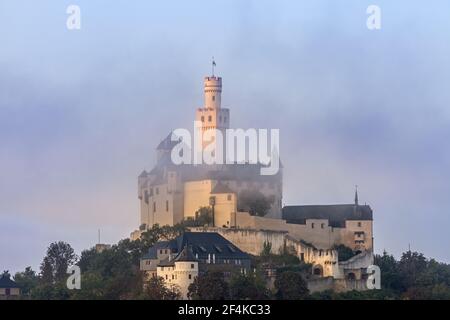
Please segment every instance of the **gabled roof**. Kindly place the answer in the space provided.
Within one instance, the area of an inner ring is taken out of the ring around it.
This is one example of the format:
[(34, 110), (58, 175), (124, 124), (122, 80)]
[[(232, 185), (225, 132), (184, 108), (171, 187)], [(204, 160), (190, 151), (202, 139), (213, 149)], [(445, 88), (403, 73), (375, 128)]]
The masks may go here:
[(197, 261), (197, 260), (192, 251), (192, 249), (190, 246), (186, 245), (180, 253), (175, 257), (174, 261), (178, 261), (182, 262)]
[(170, 132), (166, 138), (162, 140), (159, 144), (156, 149), (159, 150), (168, 150), (170, 151), (176, 145), (177, 145), (180, 140), (176, 141), (172, 141), (172, 132)]
[(338, 205), (316, 205), (294, 206), (285, 206), (282, 210), (282, 218), (289, 223), (295, 223), (304, 224), (306, 219), (327, 219), (332, 227), (344, 227), (347, 220), (373, 220), (373, 213), (371, 208), (367, 205), (343, 204)]
[(20, 288), (20, 287), (15, 281), (11, 280), (9, 276), (0, 276), (0, 288)]
[(172, 252), (177, 249), (176, 247), (176, 243), (175, 243), (172, 241), (161, 241), (156, 243), (154, 243), (156, 244), (149, 249), (149, 251), (140, 259), (157, 259), (157, 251), (163, 249), (168, 249)]
[(250, 256), (246, 253), (242, 251), (229, 241), (216, 232), (185, 232), (183, 235), (177, 238), (178, 248), (188, 245), (192, 250), (193, 254), (200, 259), (207, 259), (209, 255), (215, 255), (216, 259), (250, 259)]
[(140, 179), (142, 177), (147, 177), (148, 174), (146, 170), (143, 170), (141, 174), (139, 175)]
[(199, 259), (206, 260), (210, 256), (215, 255), (216, 259), (250, 259), (250, 256), (246, 253), (242, 251), (229, 241), (217, 233), (211, 232), (186, 232), (172, 241), (164, 241), (156, 243), (141, 259), (157, 259), (157, 250), (164, 249), (171, 249), (172, 253), (180, 252), (177, 256), (169, 261), (169, 259), (161, 261), (159, 265), (164, 266), (169, 265), (173, 265), (174, 261), (195, 261)]

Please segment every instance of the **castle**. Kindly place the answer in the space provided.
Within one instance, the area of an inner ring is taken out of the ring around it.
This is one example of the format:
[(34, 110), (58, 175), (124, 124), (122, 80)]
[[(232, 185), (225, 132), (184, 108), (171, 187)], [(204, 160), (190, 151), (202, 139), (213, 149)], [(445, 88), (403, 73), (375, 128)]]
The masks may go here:
[[(140, 203), (140, 227), (130, 235), (133, 240), (139, 238), (142, 232), (150, 228), (155, 224), (172, 226), (182, 222), (196, 222), (205, 211), (213, 218), (205, 225), (192, 224), (191, 232), (211, 232), (218, 233), (242, 251), (254, 255), (260, 255), (265, 243), (270, 243), (272, 252), (277, 253), (288, 245), (301, 260), (313, 264), (313, 273), (319, 277), (334, 279), (333, 286), (341, 280), (339, 285), (343, 291), (350, 286), (347, 282), (357, 280), (361, 283), (367, 277), (366, 268), (373, 263), (373, 218), (372, 209), (367, 205), (359, 205), (357, 190), (353, 203), (336, 205), (282, 206), (283, 186), (282, 168), (274, 175), (260, 175), (261, 164), (249, 163), (203, 164), (198, 165), (186, 164), (174, 164), (171, 155), (173, 148), (179, 143), (171, 133), (157, 146), (157, 163), (151, 171), (143, 171), (138, 178), (138, 196)], [(230, 127), (230, 110), (221, 106), (222, 79), (213, 75), (204, 78), (204, 105), (196, 110), (195, 120), (201, 123), (200, 130), (202, 134), (212, 129), (223, 131)], [(249, 194), (256, 194), (268, 203), (263, 214), (251, 210), (241, 202)], [(340, 261), (336, 248), (340, 244), (352, 249), (357, 255), (346, 261)], [(203, 141), (202, 148), (207, 147)]]

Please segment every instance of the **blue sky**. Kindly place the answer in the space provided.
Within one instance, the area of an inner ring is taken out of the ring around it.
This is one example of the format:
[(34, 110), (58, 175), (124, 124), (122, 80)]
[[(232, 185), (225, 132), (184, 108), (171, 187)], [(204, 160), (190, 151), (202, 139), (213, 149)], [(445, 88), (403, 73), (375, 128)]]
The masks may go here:
[[(0, 268), (18, 271), (29, 265), (37, 268), (50, 241), (62, 240), (71, 243), (78, 252), (96, 243), (98, 227), (102, 229), (102, 241), (111, 243), (125, 237), (138, 226), (137, 175), (154, 164), (154, 147), (172, 128), (191, 127), (195, 109), (202, 104), (202, 78), (210, 72), (211, 55), (216, 57), (217, 71), (224, 81), (223, 104), (231, 109), (232, 127), (280, 128), (281, 154), (285, 168), (284, 204), (323, 204), (352, 202), (355, 183), (359, 185), (360, 202), (367, 202), (374, 210), (375, 247), (378, 252), (384, 249), (397, 255), (409, 248), (450, 263), (450, 147), (450, 89), (450, 3), (446, 1), (247, 1), (61, 1), (1, 0), (0, 7)], [(382, 30), (371, 31), (366, 28), (366, 7), (371, 4), (378, 4), (382, 11)], [(81, 31), (66, 30), (66, 8), (71, 3), (81, 7)]]

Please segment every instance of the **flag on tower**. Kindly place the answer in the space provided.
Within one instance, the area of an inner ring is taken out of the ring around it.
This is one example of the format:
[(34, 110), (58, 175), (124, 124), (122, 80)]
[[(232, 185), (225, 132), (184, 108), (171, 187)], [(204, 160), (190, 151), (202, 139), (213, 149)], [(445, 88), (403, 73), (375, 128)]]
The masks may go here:
[(216, 63), (213, 56), (212, 58), (212, 75), (214, 78), (214, 68), (216, 65)]

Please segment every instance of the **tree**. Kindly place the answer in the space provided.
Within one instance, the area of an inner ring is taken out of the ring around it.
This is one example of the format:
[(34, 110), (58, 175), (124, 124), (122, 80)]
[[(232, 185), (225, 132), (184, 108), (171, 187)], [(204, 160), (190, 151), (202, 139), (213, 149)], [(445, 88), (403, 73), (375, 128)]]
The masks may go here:
[(390, 255), (384, 250), (382, 255), (375, 255), (374, 260), (374, 264), (380, 267), (382, 278), (381, 285), (383, 289), (392, 290), (398, 292), (405, 290), (402, 281), (402, 277), (399, 272), (398, 267), (398, 263), (394, 257)]
[(272, 243), (268, 241), (264, 241), (263, 246), (263, 248), (261, 252), (260, 256), (265, 257), (266, 257), (270, 256), (272, 247)]
[(195, 226), (203, 226), (207, 225), (207, 226), (211, 225), (213, 221), (213, 217), (212, 210), (210, 207), (200, 207), (198, 211), (196, 212), (195, 217), (195, 221), (194, 219)]
[(25, 271), (16, 273), (14, 279), (16, 283), (20, 286), (22, 295), (30, 295), (32, 290), (37, 286), (39, 278), (38, 277), (35, 271), (34, 272), (30, 266), (26, 267)]
[(188, 290), (188, 298), (195, 300), (225, 300), (229, 298), (229, 287), (225, 280), (222, 272), (206, 272), (205, 274), (199, 275), (189, 287)]
[(286, 271), (278, 274), (274, 284), (276, 291), (276, 298), (283, 300), (296, 300), (305, 299), (308, 295), (309, 291), (307, 287), (307, 283), (299, 272)]
[(248, 212), (252, 215), (261, 216), (261, 217), (266, 215), (270, 209), (274, 201), (274, 197), (267, 197), (258, 190), (244, 190), (239, 193), (237, 206), (239, 211), (244, 211)]
[(231, 278), (230, 285), (230, 290), (231, 298), (239, 300), (240, 299), (247, 300), (245, 299), (256, 300), (260, 300), (269, 298), (269, 293), (266, 287), (265, 282), (263, 278), (260, 274), (256, 273), (242, 274), (240, 273), (235, 275)]
[(142, 298), (148, 300), (176, 300), (181, 298), (181, 293), (178, 287), (174, 286), (166, 287), (165, 280), (161, 277), (151, 277), (145, 284), (145, 288), (143, 293)]
[(56, 282), (65, 280), (67, 277), (67, 271), (68, 267), (73, 265), (76, 262), (77, 258), (72, 247), (66, 242), (59, 241), (50, 244), (47, 250), (47, 253), (42, 262), (41, 267), (41, 272), (42, 278), (45, 283), (50, 284)]
[(332, 248), (338, 252), (338, 261), (346, 261), (355, 256), (355, 252), (350, 248), (342, 244), (338, 245), (332, 246), (334, 247)]
[(402, 275), (403, 285), (406, 289), (418, 285), (418, 280), (421, 275), (427, 268), (427, 261), (423, 254), (416, 252), (411, 252), (410, 250), (404, 253), (403, 253), (398, 265), (398, 272)]

